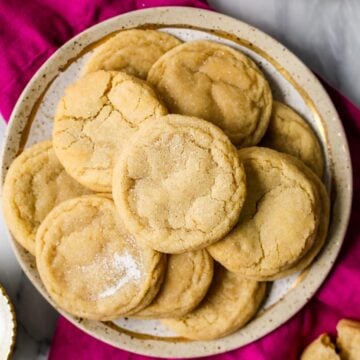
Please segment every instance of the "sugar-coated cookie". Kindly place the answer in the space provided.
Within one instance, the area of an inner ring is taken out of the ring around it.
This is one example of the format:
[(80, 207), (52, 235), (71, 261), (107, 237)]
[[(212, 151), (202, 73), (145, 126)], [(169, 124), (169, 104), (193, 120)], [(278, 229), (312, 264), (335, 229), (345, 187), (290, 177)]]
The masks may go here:
[(187, 251), (200, 249), (220, 239), (231, 229), (238, 219), (245, 196), (246, 189), (244, 168), (239, 161), (235, 147), (221, 130), (212, 124), (203, 120), (179, 115), (167, 115), (144, 123), (133, 137), (122, 153), (114, 170), (113, 183), (113, 197), (119, 213), (125, 225), (138, 241), (159, 251), (167, 253), (182, 253)]
[(140, 124), (154, 116), (164, 115), (168, 112), (159, 101), (154, 91), (143, 81), (121, 72), (112, 72), (100, 70), (86, 75), (67, 88), (65, 95), (59, 103), (54, 124), (53, 137), (54, 149), (60, 161), (71, 176), (84, 185), (95, 191), (104, 192), (111, 192), (112, 172), (116, 158), (126, 144), (129, 138), (137, 129)]
[(320, 213), (319, 204), (320, 200), (317, 188), (307, 176), (288, 158), (290, 156), (267, 148), (253, 147), (239, 150), (239, 158), (244, 165), (247, 181), (247, 196), (237, 225), (224, 239), (212, 245), (208, 249), (213, 257), (229, 270), (257, 280), (263, 280), (276, 275), (296, 264), (311, 247), (316, 239)]
[(178, 319), (165, 319), (161, 321), (172, 330), (184, 337), (195, 340), (209, 340), (219, 338), (229, 334), (237, 330), (248, 322), (256, 312), (264, 298), (266, 291), (266, 284), (249, 279), (245, 279), (240, 275), (228, 271), (219, 265), (215, 266), (214, 278), (208, 293), (202, 303), (192, 312)]
[(68, 199), (91, 193), (91, 191), (81, 185), (68, 175), (57, 158), (53, 149), (51, 141), (43, 141), (27, 149), (18, 156), (12, 163), (7, 173), (2, 194), (4, 215), (11, 232), (19, 243), (32, 254), (35, 255), (35, 235), (40, 224), (45, 217), (52, 208), (61, 202)]
[(306, 347), (299, 360), (343, 360), (336, 352), (335, 347), (330, 338), (327, 334), (321, 334), (319, 337)]
[(165, 53), (182, 42), (170, 34), (153, 30), (132, 29), (119, 32), (97, 48), (95, 50), (86, 64), (83, 73), (87, 73), (99, 70), (107, 70), (122, 71), (140, 78), (146, 79), (149, 70), (154, 63)]
[(293, 266), (274, 275), (268, 277), (264, 276), (262, 280), (274, 280), (285, 277), (302, 270), (311, 264), (314, 259), (319, 253), (326, 241), (330, 218), (330, 199), (324, 185), (317, 175), (301, 161), (291, 155), (287, 155), (288, 159), (296, 165), (312, 182), (317, 188), (319, 196), (319, 211), (320, 215), (317, 233), (314, 243), (310, 248)]
[(66, 201), (54, 208), (47, 216), (39, 228), (36, 238), (36, 262), (40, 277), (51, 297), (59, 307), (76, 316), (97, 320), (110, 320), (134, 311), (138, 311), (149, 304), (155, 296), (161, 285), (166, 265), (165, 256), (151, 249), (139, 246), (125, 229), (117, 215), (113, 201), (109, 197), (98, 195), (88, 195)]
[(168, 256), (167, 267), (163, 283), (155, 299), (150, 305), (134, 315), (135, 317), (146, 318), (168, 318), (184, 316), (195, 308), (201, 301), (204, 297), (211, 283), (213, 276), (213, 260), (205, 249), (193, 252), (189, 252), (182, 254), (174, 254)]
[(300, 159), (308, 166), (321, 178), (323, 173), (324, 165), (324, 161), (321, 146), (313, 130), (301, 116), (288, 106), (280, 102), (274, 101), (269, 126), (261, 142), (263, 146), (271, 148), (284, 153), (292, 155)]
[(340, 356), (342, 360), (360, 360), (360, 322), (352, 320), (346, 319), (341, 319), (337, 325), (337, 332), (338, 334), (336, 344), (340, 351)]
[(239, 51), (225, 45), (209, 41), (194, 41), (182, 44), (171, 50), (159, 59), (149, 71), (148, 80), (154, 86), (165, 102), (170, 112), (202, 118), (217, 125), (227, 134), (234, 144), (243, 147), (257, 144), (261, 139), (267, 128), (271, 113), (272, 103), (272, 94), (268, 83), (261, 71), (251, 59)]

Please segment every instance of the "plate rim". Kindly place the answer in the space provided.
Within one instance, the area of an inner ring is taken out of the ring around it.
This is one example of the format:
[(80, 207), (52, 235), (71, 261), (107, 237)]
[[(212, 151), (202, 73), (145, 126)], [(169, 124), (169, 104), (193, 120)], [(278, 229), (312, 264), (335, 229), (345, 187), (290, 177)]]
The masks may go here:
[[(8, 158), (14, 158), (14, 151), (7, 150), (8, 144), (21, 126), (21, 116), (25, 117), (25, 109), (26, 97), (33, 97), (33, 106), (38, 96), (32, 90), (38, 86), (38, 92), (42, 92), (50, 80), (43, 80), (43, 74), (60, 73), (59, 66), (51, 68), (54, 63), (60, 61), (62, 57), (69, 59), (85, 47), (84, 42), (91, 40), (89, 44), (93, 43), (91, 36), (100, 38), (110, 32), (105, 29), (115, 27), (122, 28), (119, 24), (129, 22), (124, 28), (139, 26), (138, 21), (143, 18), (155, 18), (157, 23), (174, 24), (174, 18), (178, 18), (176, 23), (190, 25), (188, 22), (193, 22), (200, 26), (210, 29), (219, 29), (232, 33), (245, 28), (259, 38), (255, 44), (261, 40), (266, 42), (268, 47), (274, 46), (277, 51), (281, 48), (290, 62), (300, 68), (299, 72), (304, 72), (304, 77), (308, 77), (313, 92), (319, 91), (321, 101), (322, 113), (327, 112), (332, 118), (333, 125), (337, 128), (338, 136), (343, 142), (343, 156), (346, 160), (346, 167), (342, 182), (347, 184), (347, 190), (341, 189), (343, 197), (338, 205), (338, 196), (332, 203), (332, 220), (329, 231), (332, 237), (336, 237), (337, 241), (328, 242), (324, 250), (310, 268), (309, 276), (318, 268), (318, 281), (309, 289), (303, 289), (303, 296), (306, 300), (296, 305), (297, 287), (287, 293), (274, 307), (278, 308), (280, 303), (293, 301), (292, 307), (285, 314), (278, 314), (278, 319), (270, 326), (264, 327), (267, 329), (247, 343), (255, 341), (276, 329), (288, 320), (306, 304), (323, 283), (333, 266), (344, 239), (351, 212), (352, 186), (352, 171), (350, 153), (344, 129), (335, 108), (326, 91), (316, 77), (302, 61), (279, 42), (260, 30), (235, 18), (208, 10), (186, 7), (158, 7), (134, 11), (119, 15), (104, 21), (85, 30), (65, 43), (41, 66), (28, 83), (18, 100), (11, 115), (7, 128), (1, 156), (1, 191), (6, 170), (5, 165)], [(20, 265), (33, 284), (46, 300), (59, 312), (75, 325), (92, 336), (118, 348), (145, 355), (167, 357), (168, 353), (164, 354), (162, 349), (172, 343), (159, 341), (132, 339), (124, 339), (119, 343), (108, 336), (96, 334), (93, 327), (96, 322), (84, 320), (80, 323), (76, 318), (59, 309), (48, 296), (28, 265), (24, 261), (24, 257), (20, 253), (20, 246), (15, 242), (6, 226), (12, 248)], [(224, 338), (208, 342), (189, 342), (188, 344), (198, 345), (197, 351), (186, 353), (187, 347), (183, 348), (180, 343), (175, 344), (171, 357), (197, 357), (216, 354), (232, 350), (245, 345), (245, 344), (236, 345), (235, 333)], [(319, 259), (323, 258), (331, 244), (332, 257), (330, 263), (324, 268), (319, 268)], [(334, 224), (333, 216), (338, 215), (337, 210), (341, 210), (342, 220), (339, 224)], [(225, 348), (218, 348), (217, 343), (223, 343), (225, 339), (230, 339)], [(211, 18), (211, 24), (200, 23), (206, 18)], [(332, 173), (337, 187), (339, 179), (335, 178), (340, 173)], [(232, 31), (223, 29), (224, 21), (229, 28), (234, 27)], [(129, 335), (122, 334), (116, 338), (121, 339)], [(95, 34), (103, 32), (99, 37)], [(333, 166), (336, 159), (332, 158)], [(145, 345), (153, 342), (150, 347)], [(211, 342), (212, 349), (208, 346)]]

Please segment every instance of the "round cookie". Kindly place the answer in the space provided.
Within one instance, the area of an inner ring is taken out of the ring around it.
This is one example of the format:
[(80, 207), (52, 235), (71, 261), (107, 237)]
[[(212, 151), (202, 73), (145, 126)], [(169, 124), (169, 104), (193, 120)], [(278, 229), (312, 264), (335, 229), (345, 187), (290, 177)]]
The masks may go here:
[(166, 115), (143, 124), (121, 154), (114, 170), (113, 183), (113, 197), (119, 213), (125, 225), (138, 241), (159, 251), (167, 253), (181, 253), (202, 248), (220, 239), (231, 229), (238, 219), (245, 196), (246, 189), (244, 169), (239, 161), (236, 150), (222, 131), (212, 124), (203, 120), (179, 115)]
[(161, 321), (169, 328), (184, 337), (195, 340), (209, 340), (219, 338), (229, 334), (235, 331), (247, 323), (254, 315), (258, 309), (264, 298), (266, 293), (266, 284), (244, 278), (238, 274), (230, 272), (218, 265), (215, 265), (214, 278), (207, 295), (201, 304), (192, 312), (178, 319), (165, 319)]
[(265, 148), (254, 147), (239, 150), (239, 159), (244, 163), (248, 187), (246, 200), (242, 210), (238, 224), (224, 239), (212, 245), (208, 249), (213, 258), (218, 261), (229, 270), (256, 280), (272, 277), (296, 264), (314, 243), (317, 234), (320, 212), (318, 191), (309, 178), (289, 159), (289, 155), (284, 154)]
[(320, 216), (319, 221), (318, 228), (315, 240), (311, 247), (293, 266), (288, 269), (281, 271), (275, 275), (262, 277), (262, 280), (270, 281), (285, 277), (302, 270), (309, 266), (325, 244), (326, 238), (327, 236), (330, 217), (330, 202), (329, 197), (324, 185), (316, 174), (302, 162), (290, 155), (287, 155), (288, 159), (294, 163), (312, 182), (316, 186), (319, 196), (319, 212)]
[(272, 96), (270, 87), (263, 74), (252, 60), (242, 53), (222, 44), (208, 41), (193, 41), (178, 46), (167, 53), (158, 60), (149, 71), (148, 80), (154, 86), (165, 102), (170, 112), (202, 118), (219, 126), (229, 137), (234, 144), (243, 147), (257, 144), (263, 136), (267, 128), (271, 113), (272, 103)]
[(336, 352), (335, 346), (332, 342), (329, 336), (325, 333), (319, 336), (319, 337), (306, 347), (299, 360), (341, 360), (340, 356)]
[(159, 292), (154, 300), (150, 305), (134, 315), (135, 317), (144, 318), (167, 318), (180, 317), (185, 315), (194, 309), (201, 301), (204, 297), (211, 283), (213, 276), (213, 260), (205, 249), (194, 252), (189, 252), (182, 254), (176, 254), (168, 256), (167, 268), (164, 280)]
[(69, 174), (85, 186), (95, 191), (104, 192), (111, 192), (112, 172), (115, 160), (127, 142), (129, 137), (135, 132), (140, 124), (154, 116), (165, 115), (167, 111), (157, 98), (156, 94), (144, 81), (120, 72), (99, 71), (88, 74), (66, 89), (65, 95), (60, 101), (55, 119), (53, 134), (54, 149), (59, 159)]
[(51, 211), (40, 226), (36, 238), (36, 263), (42, 281), (53, 300), (63, 309), (79, 317), (96, 320), (110, 320), (133, 311), (138, 311), (149, 304), (155, 296), (160, 287), (165, 270), (166, 260), (165, 256), (148, 248), (140, 247), (125, 229), (118, 218), (114, 204), (110, 198), (100, 195), (88, 195), (63, 202)]
[(2, 195), (4, 215), (8, 226), (17, 241), (27, 250), (35, 256), (35, 235), (40, 224), (45, 217), (56, 205), (65, 200), (87, 194), (91, 192), (78, 183), (67, 174), (57, 158), (53, 149), (51, 141), (43, 141), (23, 151), (12, 163), (7, 173), (4, 184)]
[(120, 32), (95, 49), (93, 54), (85, 66), (84, 73), (94, 72), (98, 70), (105, 70), (122, 71), (140, 78), (146, 79), (149, 70), (154, 63), (165, 53), (181, 43), (181, 41), (169, 34), (160, 31), (150, 30), (133, 29)]
[(336, 343), (338, 348), (340, 351), (340, 355), (341, 359), (348, 360), (358, 360), (360, 352), (360, 322), (358, 321), (346, 319), (341, 319), (338, 323), (336, 328), (338, 335)]
[(278, 151), (292, 155), (300, 159), (316, 173), (321, 178), (323, 173), (324, 165), (324, 160), (320, 144), (314, 132), (304, 119), (288, 106), (280, 102), (274, 101), (269, 125), (262, 141), (262, 146), (268, 147)]

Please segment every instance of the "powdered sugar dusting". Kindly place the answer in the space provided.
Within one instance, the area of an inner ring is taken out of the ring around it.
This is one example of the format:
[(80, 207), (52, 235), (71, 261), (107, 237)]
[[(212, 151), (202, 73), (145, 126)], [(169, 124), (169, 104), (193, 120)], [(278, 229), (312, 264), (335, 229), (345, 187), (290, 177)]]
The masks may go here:
[(115, 253), (113, 257), (113, 264), (114, 268), (120, 272), (123, 272), (124, 274), (117, 282), (116, 284), (106, 289), (106, 290), (99, 294), (98, 298), (102, 299), (113, 295), (123, 286), (130, 281), (138, 281), (141, 277), (141, 272), (138, 265), (134, 259), (127, 250), (124, 254), (120, 255)]
[[(76, 273), (81, 273), (80, 277), (88, 291), (88, 300), (95, 301), (113, 296), (123, 287), (130, 282), (136, 285), (139, 283), (142, 277), (142, 260), (138, 261), (129, 250), (118, 252), (112, 252), (108, 249), (101, 253), (97, 254), (91, 263), (86, 265), (76, 266), (69, 269), (65, 272), (68, 279), (70, 279), (70, 283), (74, 281), (74, 275), (76, 278)], [(82, 292), (81, 296), (85, 296), (85, 292)], [(131, 246), (131, 239), (128, 239), (130, 243)]]

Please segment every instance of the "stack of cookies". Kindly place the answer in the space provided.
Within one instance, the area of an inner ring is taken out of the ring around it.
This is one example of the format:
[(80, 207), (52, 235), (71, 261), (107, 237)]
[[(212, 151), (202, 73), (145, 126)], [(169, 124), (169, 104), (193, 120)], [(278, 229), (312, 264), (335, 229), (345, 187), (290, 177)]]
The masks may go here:
[(329, 199), (321, 180), (324, 164), (321, 147), (310, 126), (287, 105), (273, 101), (271, 88), (257, 65), (243, 53), (217, 42), (199, 41), (183, 43), (169, 34), (151, 30), (129, 30), (119, 32), (96, 49), (85, 67), (81, 78), (67, 88), (57, 107), (52, 138), (27, 149), (12, 164), (5, 179), (3, 202), (7, 223), (16, 240), (35, 257), (40, 276), (50, 296), (63, 310), (80, 317), (97, 320), (111, 320), (123, 316), (161, 319), (170, 329), (187, 338), (206, 340), (224, 336), (240, 328), (256, 314), (266, 294), (266, 282), (286, 276), (307, 267), (319, 252), (325, 241), (329, 219)]

